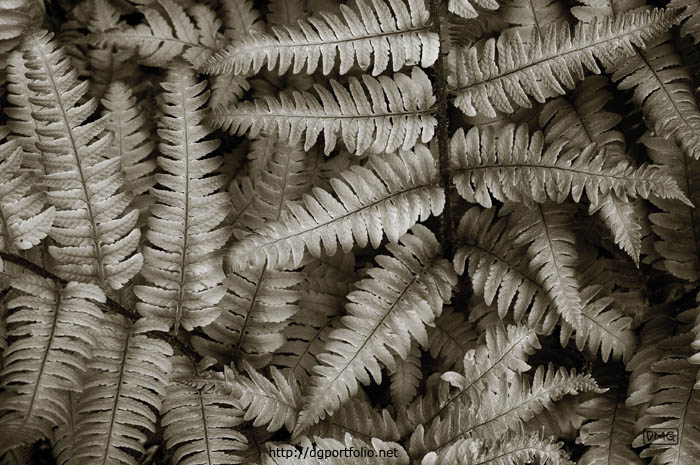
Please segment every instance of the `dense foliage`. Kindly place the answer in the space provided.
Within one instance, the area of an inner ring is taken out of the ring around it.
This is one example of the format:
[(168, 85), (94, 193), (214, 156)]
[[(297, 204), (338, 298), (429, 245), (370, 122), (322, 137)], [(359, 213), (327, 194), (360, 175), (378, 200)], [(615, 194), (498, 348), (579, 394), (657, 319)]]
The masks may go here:
[(700, 110), (695, 92), (700, 80), (700, 4), (689, 0), (645, 4), (643, 0), (323, 0), (0, 0), (0, 175), (0, 461), (3, 465), (296, 464), (691, 465), (700, 461)]

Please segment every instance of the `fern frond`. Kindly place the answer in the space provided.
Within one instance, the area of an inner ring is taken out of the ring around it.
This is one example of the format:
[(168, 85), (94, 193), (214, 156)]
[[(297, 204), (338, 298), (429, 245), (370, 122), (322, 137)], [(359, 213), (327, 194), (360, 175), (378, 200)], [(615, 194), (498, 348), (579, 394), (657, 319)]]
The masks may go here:
[(632, 465), (643, 465), (641, 458), (633, 451), (631, 446), (635, 431), (635, 410), (625, 406), (624, 390), (617, 390), (587, 401), (582, 404), (582, 412), (588, 418), (594, 420), (582, 426), (577, 442), (589, 446), (579, 461), (579, 465), (610, 465), (620, 463)]
[(270, 268), (279, 267), (287, 263), (291, 257), (295, 266), (301, 263), (306, 247), (315, 258), (321, 255), (321, 241), (327, 255), (334, 255), (339, 242), (344, 252), (348, 252), (356, 242), (361, 248), (371, 244), (375, 249), (379, 246), (385, 233), (393, 244), (419, 220), (425, 220), (431, 213), (438, 214), (442, 211), (444, 200), (443, 190), (435, 185), (437, 178), (436, 162), (429, 150), (421, 145), (414, 150), (379, 156), (371, 156), (366, 166), (354, 166), (330, 181), (337, 199), (328, 192), (315, 187), (311, 194), (305, 195), (302, 202), (291, 202), (283, 212), (280, 221), (265, 225), (260, 231), (246, 237), (231, 249), (231, 258), (238, 269), (247, 265), (256, 266), (266, 261)]
[(462, 363), (465, 355), (468, 350), (474, 347), (478, 336), (473, 325), (469, 322), (465, 321), (465, 316), (463, 313), (454, 311), (453, 307), (445, 307), (440, 316), (436, 319), (434, 327), (428, 327), (428, 349), (432, 358), (442, 360), (447, 369), (458, 369)]
[(545, 409), (550, 409), (554, 402), (567, 395), (573, 395), (583, 392), (603, 392), (589, 374), (577, 374), (574, 369), (569, 373), (563, 368), (555, 369), (551, 364), (547, 370), (542, 365), (537, 369), (531, 383), (522, 375), (520, 381), (510, 383), (503, 377), (497, 386), (483, 392), (478, 408), (451, 409), (451, 414), (443, 421), (434, 422), (427, 430), (420, 424), (410, 439), (410, 455), (417, 456), (432, 451), (438, 452), (456, 441), (469, 436), (483, 438), (498, 437), (509, 431), (517, 431), (521, 425)]
[(515, 26), (522, 38), (526, 38), (529, 31), (536, 30), (539, 36), (543, 36), (547, 26), (551, 24), (561, 25), (567, 21), (568, 12), (565, 4), (557, 0), (536, 0), (531, 2), (523, 0), (506, 0), (503, 4), (499, 11), (499, 15), (506, 21)]
[(551, 328), (559, 319), (558, 315), (548, 311), (552, 302), (548, 293), (546, 283), (534, 270), (529, 269), (524, 247), (514, 247), (509, 231), (513, 226), (508, 224), (515, 218), (503, 218), (494, 223), (495, 209), (482, 210), (476, 206), (467, 211), (460, 221), (457, 236), (460, 240), (460, 247), (454, 256), (454, 266), (459, 275), (464, 273), (467, 259), (469, 261), (468, 272), (475, 294), (483, 297), (487, 305), (491, 305), (495, 298), (499, 317), (503, 319), (512, 306), (514, 321), (520, 322), (526, 311), (530, 309), (528, 325), (535, 328), (541, 322), (545, 328)]
[(269, 367), (273, 382), (254, 369), (251, 365), (244, 361), (243, 366), (248, 376), (241, 374), (235, 377), (233, 385), (233, 394), (239, 404), (239, 408), (245, 411), (244, 421), (253, 421), (253, 427), (259, 427), (266, 426), (267, 431), (274, 432), (285, 426), (289, 432), (293, 431), (298, 413), (301, 408), (301, 394), (296, 379), (292, 376), (285, 378), (275, 366)]
[(385, 441), (399, 441), (400, 435), (397, 425), (389, 411), (385, 409), (377, 411), (366, 397), (357, 396), (345, 402), (337, 412), (316, 424), (306, 431), (305, 437), (327, 437), (339, 440), (349, 433), (354, 437), (368, 441), (376, 438)]
[(246, 37), (255, 32), (262, 32), (264, 29), (264, 25), (260, 18), (260, 12), (254, 8), (253, 0), (221, 0), (221, 6), (222, 14), (226, 37), (230, 40), (238, 39)]
[(413, 341), (410, 349), (406, 358), (402, 359), (399, 355), (394, 355), (394, 368), (389, 371), (390, 381), (390, 391), (393, 404), (400, 409), (405, 408), (413, 399), (417, 394), (420, 381), (423, 376), (421, 369), (421, 353), (418, 345)]
[(529, 463), (536, 463), (552, 465), (575, 465), (568, 458), (561, 442), (557, 443), (555, 437), (543, 438), (541, 434), (534, 432), (526, 435), (520, 435), (510, 434), (504, 437), (492, 440), (484, 441), (473, 439), (462, 439), (442, 450), (437, 455), (434, 451), (426, 455), (421, 462), (421, 465), (451, 464), (458, 465), (515, 465)]
[(612, 79), (617, 82), (620, 90), (634, 89), (634, 103), (641, 108), (650, 129), (666, 138), (672, 137), (686, 154), (696, 159), (700, 158), (700, 110), (694, 94), (692, 80), (669, 36), (665, 35), (649, 45), (648, 50), (641, 50), (623, 63), (616, 65)]
[(110, 157), (118, 157), (121, 161), (121, 170), (124, 174), (124, 184), (123, 189), (135, 196), (143, 194), (156, 184), (153, 174), (157, 163), (149, 157), (154, 148), (154, 142), (151, 138), (149, 129), (146, 125), (147, 117), (142, 107), (138, 104), (131, 88), (123, 82), (117, 81), (109, 85), (101, 102), (104, 108), (103, 115), (108, 121), (107, 127), (114, 135)]
[(33, 104), (29, 96), (36, 97), (36, 93), (28, 87), (30, 80), (27, 76), (26, 60), (21, 51), (16, 50), (7, 57), (7, 104), (2, 110), (8, 118), (7, 125), (13, 133), (11, 137), (17, 140), (22, 147), (24, 154), (23, 161), (24, 167), (37, 173), (43, 175), (47, 173), (47, 168), (43, 163), (43, 152), (38, 144), (43, 138), (37, 129), (46, 126), (46, 122), (31, 116), (41, 109), (41, 105)]
[(690, 204), (672, 177), (666, 175), (657, 167), (645, 165), (635, 169), (627, 160), (621, 160), (612, 167), (606, 165), (606, 153), (595, 153), (595, 145), (589, 145), (582, 150), (565, 150), (568, 144), (565, 139), (557, 141), (544, 150), (544, 136), (539, 130), (529, 137), (527, 125), (509, 124), (496, 132), (491, 128), (473, 127), (466, 133), (460, 128), (453, 137), (450, 145), (451, 167), (457, 189), (461, 196), (471, 203), (478, 203), (489, 209), (493, 204), (492, 198), (504, 202), (509, 200), (524, 203), (529, 206), (551, 200), (560, 204), (570, 195), (576, 203), (585, 192), (591, 204), (598, 205), (599, 198), (614, 193), (621, 198), (634, 197), (648, 198), (652, 194), (661, 198), (675, 198)]
[[(37, 24), (37, 21), (41, 21), (45, 13), (45, 7), (43, 2), (38, 2), (31, 0), (4, 0), (0, 5), (0, 54), (4, 54), (13, 50), (20, 43), (23, 34)], [(1, 60), (0, 65), (5, 61)]]
[[(572, 141), (572, 145), (582, 149), (592, 143), (597, 143), (599, 148), (606, 148), (605, 167), (613, 167), (622, 160), (630, 164), (629, 156), (625, 154), (625, 141), (623, 133), (613, 129), (622, 120), (619, 115), (605, 111), (605, 106), (613, 97), (607, 88), (608, 78), (600, 76), (589, 76), (578, 85), (573, 99), (559, 98), (549, 102), (544, 106), (540, 114), (539, 123), (544, 130), (546, 142), (551, 144), (563, 138)], [(596, 206), (591, 206), (590, 211), (599, 209), (601, 218), (613, 234), (616, 244), (629, 255), (638, 266), (641, 247), (641, 225), (636, 206), (617, 195), (613, 193), (603, 196)]]
[[(577, 1), (584, 6), (574, 6), (570, 9), (572, 14), (577, 19), (584, 22), (591, 22), (594, 18), (607, 16), (612, 17), (618, 14), (634, 10), (645, 5), (645, 0), (579, 0)], [(677, 7), (669, 3), (668, 7)]]
[(632, 444), (636, 448), (648, 443), (647, 448), (640, 453), (641, 458), (652, 457), (652, 465), (692, 465), (700, 454), (700, 427), (696, 420), (700, 415), (700, 389), (694, 389), (698, 367), (690, 363), (686, 357), (690, 354), (689, 343), (692, 338), (690, 333), (666, 340), (661, 343), (662, 347), (670, 349), (670, 353), (666, 354), (658, 361), (652, 365), (652, 370), (659, 375), (650, 404), (637, 423), (644, 428), (671, 428), (678, 434), (676, 444), (659, 444), (658, 441), (647, 442), (644, 434), (637, 436)]
[(472, 2), (482, 8), (488, 10), (497, 10), (499, 7), (499, 3), (495, 0), (448, 0), (448, 11), (461, 17), (466, 19), (478, 17), (478, 13), (472, 4)]
[(381, 382), (381, 368), (379, 361), (390, 369), (394, 369), (394, 357), (388, 350), (388, 344), (403, 359), (407, 358), (412, 338), (427, 346), (426, 325), (431, 325), (435, 317), (441, 312), (443, 304), (449, 301), (456, 278), (448, 262), (440, 257), (440, 246), (432, 232), (421, 225), (415, 225), (411, 234), (402, 235), (399, 244), (388, 244), (387, 249), (393, 256), (379, 255), (376, 260), (380, 267), (370, 269), (368, 273), (371, 278), (360, 281), (348, 296), (349, 302), (346, 306), (349, 315), (342, 318), (344, 326), (331, 332), (323, 354), (319, 355), (319, 360), (324, 364), (316, 367), (295, 432), (297, 434), (334, 411), (359, 389), (358, 380), (365, 385), (369, 384), (371, 376), (377, 382)]
[(156, 180), (162, 187), (150, 189), (156, 202), (151, 208), (147, 238), (152, 245), (144, 248), (145, 263), (142, 274), (151, 284), (134, 286), (134, 292), (140, 300), (135, 306), (143, 317), (167, 320), (176, 332), (181, 325), (187, 330), (210, 323), (220, 315), (222, 309), (216, 306), (226, 291), (220, 283), (224, 276), (220, 257), (215, 252), (227, 242), (231, 229), (217, 226), (230, 211), (230, 202), (226, 194), (220, 191), (224, 184), (223, 176), (214, 174), (222, 162), (221, 156), (209, 157), (219, 144), (218, 140), (203, 140), (213, 131), (202, 124), (205, 103), (208, 96), (205, 82), (197, 82), (193, 71), (185, 68), (174, 68), (169, 71), (165, 81), (161, 84), (164, 89), (162, 109), (164, 113), (160, 119), (158, 132), (161, 137), (159, 165), (166, 173), (156, 174)]
[(163, 404), (163, 416), (160, 422), (164, 429), (163, 436), (166, 445), (173, 455), (172, 463), (176, 465), (193, 465), (197, 464), (220, 465), (230, 465), (242, 463), (241, 458), (237, 455), (239, 451), (245, 450), (247, 441), (244, 435), (239, 432), (237, 427), (242, 423), (242, 412), (238, 410), (236, 401), (228, 395), (211, 390), (198, 389), (177, 381), (178, 378), (188, 378), (198, 374), (188, 359), (180, 356), (172, 358), (173, 371)]
[(526, 359), (541, 347), (534, 330), (524, 326), (511, 326), (505, 327), (500, 323), (490, 328), (485, 335), (485, 343), (474, 349), (468, 351), (464, 358), (461, 373), (448, 371), (440, 375), (442, 379), (458, 390), (447, 402), (443, 403), (440, 410), (436, 413), (436, 417), (458, 404), (461, 408), (474, 404), (478, 404), (480, 394), (503, 378), (508, 379), (513, 377), (517, 373), (524, 373), (532, 367), (526, 363)]
[(402, 73), (376, 78), (366, 75), (359, 79), (350, 76), (348, 88), (334, 80), (330, 81), (332, 91), (318, 84), (314, 86), (317, 96), (307, 91), (301, 92), (283, 93), (277, 98), (272, 96), (252, 101), (242, 102), (230, 109), (212, 116), (212, 124), (228, 131), (233, 135), (247, 133), (254, 138), (262, 133), (274, 135), (293, 144), (304, 141), (304, 150), (308, 151), (316, 142), (322, 132), (324, 139), (324, 151), (327, 155), (334, 149), (339, 135), (350, 153), (361, 154), (365, 152), (393, 152), (399, 149), (408, 150), (421, 141), (425, 144), (432, 139), (436, 120), (431, 114), (435, 101), (430, 80), (420, 68), (413, 67), (410, 76)]
[[(652, 199), (653, 203), (663, 211), (649, 214), (649, 219), (652, 224), (652, 229), (659, 239), (654, 242), (654, 248), (663, 259), (653, 265), (657, 268), (664, 269), (676, 277), (696, 282), (700, 276), (700, 210), (683, 205), (677, 202)], [(696, 205), (700, 200), (700, 162), (683, 153), (673, 142), (657, 137), (644, 136), (642, 140), (652, 160), (660, 164), (667, 173), (675, 178), (689, 199)]]
[(120, 27), (95, 33), (92, 38), (95, 43), (104, 46), (116, 46), (135, 50), (139, 63), (150, 66), (164, 66), (178, 58), (182, 58), (198, 68), (218, 49), (207, 36), (215, 25), (211, 24), (212, 13), (205, 5), (197, 5), (186, 12), (179, 3), (173, 0), (156, 0), (140, 8), (146, 21), (132, 28)]
[(78, 419), (74, 450), (70, 458), (77, 463), (108, 464), (138, 464), (136, 458), (143, 454), (147, 437), (145, 432), (156, 433), (156, 416), (160, 410), (167, 386), (171, 367), (170, 355), (174, 352), (167, 342), (149, 337), (146, 333), (155, 329), (162, 331), (168, 328), (153, 326), (148, 320), (142, 319), (130, 325), (123, 317), (110, 315), (103, 319), (98, 341), (85, 376), (84, 389), (77, 403)]
[(325, 13), (302, 20), (294, 27), (273, 27), (273, 34), (251, 32), (248, 37), (234, 42), (225, 50), (214, 55), (201, 68), (208, 73), (233, 72), (237, 74), (258, 73), (264, 64), (270, 72), (277, 66), (280, 76), (292, 67), (293, 73), (300, 73), (306, 65), (306, 72), (310, 74), (316, 71), (321, 59), (323, 75), (328, 75), (334, 68), (338, 54), (340, 74), (346, 74), (356, 62), (361, 70), (366, 71), (372, 63), (372, 75), (376, 76), (385, 71), (391, 58), (393, 72), (399, 71), (403, 66), (420, 64), (423, 69), (431, 66), (437, 58), (439, 47), (439, 38), (430, 29), (429, 15), (423, 0), (408, 0), (408, 5), (402, 0), (372, 0), (371, 4), (365, 0), (357, 0), (355, 10), (345, 5), (339, 6), (342, 16)]
[(691, 35), (696, 46), (700, 41), (700, 4), (694, 0), (671, 0), (668, 5), (668, 7), (675, 8), (684, 8), (683, 17), (683, 23), (680, 30), (682, 36)]
[(12, 287), (22, 293), (6, 303), (10, 313), (7, 319), (9, 327), (8, 335), (13, 341), (3, 354), (3, 366), (0, 372), (0, 386), (4, 391), (0, 397), (0, 437), (5, 438), (0, 444), (0, 453), (22, 444), (27, 444), (43, 437), (50, 438), (52, 427), (67, 422), (68, 413), (63, 396), (64, 391), (82, 391), (81, 375), (86, 371), (86, 360), (90, 357), (97, 333), (97, 327), (103, 314), (93, 301), (104, 302), (105, 297), (101, 290), (94, 285), (72, 282), (62, 287), (51, 281), (29, 275), (12, 281)]
[(120, 158), (107, 156), (112, 136), (106, 130), (105, 119), (90, 120), (98, 102), (92, 99), (79, 103), (86, 95), (88, 83), (78, 81), (76, 73), (63, 49), (58, 47), (51, 34), (42, 31), (27, 36), (21, 45), (26, 59), (28, 86), (36, 94), (28, 98), (39, 108), (33, 116), (45, 124), (36, 129), (41, 138), (37, 143), (43, 153), (48, 172), (44, 182), (49, 186), (48, 201), (57, 209), (50, 235), (58, 245), (49, 247), (49, 252), (57, 261), (56, 269), (64, 276), (75, 281), (99, 283), (103, 288), (119, 289), (141, 269), (143, 258), (137, 250), (140, 232), (135, 226), (139, 214), (135, 209), (124, 213), (129, 198), (124, 192), (117, 192), (121, 185)]
[(572, 220), (570, 211), (564, 206), (549, 204), (541, 204), (525, 211), (516, 208), (514, 204), (506, 204), (507, 210), (515, 215), (508, 235), (516, 247), (528, 245), (527, 256), (530, 270), (535, 273), (555, 307), (566, 321), (576, 328), (580, 326), (582, 306), (579, 293), (580, 287), (577, 277), (576, 266), (578, 254), (574, 246), (575, 240), (570, 228)]
[(565, 321), (561, 321), (560, 340), (564, 347), (575, 330), (575, 340), (577, 348), (582, 351), (587, 348), (594, 354), (600, 350), (602, 360), (607, 363), (611, 356), (613, 360), (621, 359), (626, 363), (630, 360), (637, 346), (636, 334), (629, 328), (632, 324), (632, 318), (628, 317), (615, 307), (610, 308), (614, 301), (612, 297), (598, 297), (600, 286), (587, 286), (581, 290), (580, 294), (583, 311), (580, 325), (575, 328)]
[(480, 52), (476, 46), (458, 52), (453, 55), (448, 81), (455, 98), (454, 104), (468, 116), (479, 114), (496, 117), (496, 109), (508, 113), (514, 112), (512, 103), (529, 108), (531, 104), (529, 96), (542, 103), (551, 92), (559, 95), (566, 93), (565, 88), (572, 89), (577, 81), (584, 78), (584, 67), (599, 75), (600, 70), (594, 58), (598, 58), (605, 67), (633, 54), (633, 45), (643, 47), (645, 42), (659, 35), (677, 21), (680, 14), (678, 10), (646, 10), (622, 14), (613, 19), (603, 18), (589, 24), (577, 23), (572, 34), (568, 24), (547, 27), (543, 35), (537, 35), (525, 45), (517, 32), (513, 34), (501, 34), (498, 39), (488, 39)]
[(21, 250), (26, 250), (36, 245), (45, 238), (51, 227), (55, 213), (55, 207), (45, 208), (45, 194), (37, 192), (30, 193), (32, 182), (32, 175), (28, 172), (22, 170), (23, 150), (16, 140), (3, 141), (9, 132), (6, 127), (0, 127), (0, 173), (0, 250), (16, 253)]
[(305, 7), (306, 1), (304, 0), (271, 0), (267, 6), (268, 8), (268, 12), (266, 16), (267, 23), (271, 26), (292, 26), (297, 25), (299, 20), (307, 19), (308, 15)]

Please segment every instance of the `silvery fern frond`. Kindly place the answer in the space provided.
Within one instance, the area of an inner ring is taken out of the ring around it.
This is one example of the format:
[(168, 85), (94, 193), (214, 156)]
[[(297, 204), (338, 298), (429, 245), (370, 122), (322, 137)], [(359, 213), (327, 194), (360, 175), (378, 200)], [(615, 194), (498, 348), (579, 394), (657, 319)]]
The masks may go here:
[(239, 270), (248, 266), (257, 266), (265, 262), (272, 268), (282, 267), (291, 259), (295, 265), (301, 263), (306, 248), (316, 257), (321, 256), (321, 242), (327, 255), (335, 255), (338, 242), (346, 253), (355, 244), (364, 247), (370, 244), (375, 248), (379, 246), (385, 233), (393, 244), (419, 220), (425, 220), (431, 213), (438, 214), (442, 211), (444, 200), (443, 190), (437, 186), (437, 172), (435, 159), (425, 146), (419, 145), (412, 151), (403, 151), (393, 154), (371, 156), (366, 166), (355, 166), (341, 173), (339, 177), (331, 180), (331, 185), (337, 198), (325, 190), (316, 187), (299, 202), (290, 202), (278, 222), (272, 222), (234, 245), (230, 252), (233, 263)]
[(545, 438), (536, 432), (521, 435), (513, 434), (485, 441), (477, 439), (462, 439), (441, 450), (439, 454), (432, 452), (426, 455), (421, 462), (421, 465), (453, 464), (458, 465), (516, 465), (528, 463), (536, 463), (552, 465), (575, 465), (568, 458), (562, 442), (557, 443), (554, 437)]
[(161, 107), (163, 114), (159, 121), (158, 133), (161, 138), (158, 148), (162, 155), (158, 157), (158, 165), (165, 171), (156, 175), (156, 180), (160, 186), (150, 191), (156, 202), (151, 208), (147, 238), (151, 245), (144, 248), (144, 266), (142, 274), (150, 284), (134, 286), (134, 292), (140, 300), (135, 307), (146, 318), (165, 319), (176, 332), (180, 326), (188, 330), (214, 322), (223, 309), (216, 306), (225, 293), (225, 288), (220, 284), (223, 278), (222, 259), (216, 252), (229, 240), (230, 228), (218, 226), (231, 209), (230, 200), (223, 190), (224, 176), (215, 173), (223, 161), (220, 156), (209, 156), (219, 145), (219, 140), (205, 139), (213, 131), (202, 124), (204, 113), (203, 107), (208, 97), (206, 82), (197, 82), (193, 71), (183, 67), (170, 69), (162, 85), (164, 90)]
[(358, 381), (366, 386), (372, 379), (379, 383), (382, 379), (380, 362), (391, 370), (394, 366), (394, 356), (388, 349), (388, 342), (392, 341), (390, 348), (404, 360), (408, 355), (412, 340), (417, 340), (423, 347), (427, 345), (426, 325), (431, 325), (442, 309), (443, 304), (451, 299), (452, 288), (456, 283), (456, 277), (448, 262), (439, 256), (440, 246), (432, 232), (421, 225), (415, 225), (411, 232), (401, 237), (398, 244), (388, 244), (387, 249), (393, 256), (380, 255), (376, 259), (379, 266), (368, 271), (370, 278), (360, 281), (348, 296), (349, 302), (346, 306), (349, 314), (342, 318), (343, 326), (330, 332), (324, 352), (317, 357), (323, 363), (315, 368), (295, 432), (296, 435), (334, 411), (358, 390)]
[(421, 369), (421, 351), (416, 341), (412, 341), (410, 350), (404, 360), (398, 353), (394, 355), (393, 369), (389, 371), (390, 383), (390, 391), (393, 404), (399, 409), (404, 408), (414, 399), (418, 392), (419, 384), (423, 376)]
[(430, 356), (436, 359), (441, 360), (446, 368), (459, 369), (464, 359), (466, 352), (475, 347), (478, 336), (473, 324), (466, 321), (464, 313), (458, 312), (451, 307), (445, 307), (440, 315), (436, 320), (434, 326), (428, 328), (428, 349)]
[(149, 133), (150, 128), (146, 125), (147, 116), (142, 106), (138, 104), (132, 88), (122, 81), (116, 81), (109, 85), (101, 102), (104, 108), (103, 115), (108, 121), (107, 126), (114, 136), (110, 150), (114, 153), (110, 156), (121, 158), (121, 170), (124, 174), (124, 189), (132, 195), (137, 196), (145, 193), (156, 184), (153, 174), (157, 164), (150, 156), (154, 148), (155, 144)]
[(82, 100), (86, 97), (88, 82), (79, 80), (69, 58), (47, 32), (37, 32), (26, 37), (21, 46), (26, 60), (28, 87), (34, 93), (28, 99), (39, 107), (33, 117), (43, 123), (36, 130), (40, 137), (36, 145), (42, 152), (47, 173), (43, 182), (48, 186), (47, 199), (56, 209), (54, 224), (49, 234), (57, 244), (49, 247), (49, 252), (57, 261), (56, 269), (63, 277), (82, 282), (97, 282), (105, 289), (119, 289), (140, 270), (144, 258), (137, 250), (141, 232), (135, 227), (139, 211), (133, 210), (125, 211), (130, 197), (120, 190), (122, 183), (120, 168), (121, 159), (110, 155), (109, 148), (113, 135), (107, 131), (105, 119), (92, 119), (97, 103), (94, 99)]
[(167, 327), (154, 325), (149, 320), (141, 319), (132, 324), (120, 315), (107, 315), (102, 321), (92, 359), (88, 364), (88, 370), (84, 377), (84, 389), (78, 398), (76, 408), (77, 423), (73, 451), (67, 463), (115, 464), (138, 465), (137, 458), (143, 454), (147, 437), (146, 432), (153, 434), (156, 430), (156, 416), (160, 411), (165, 394), (171, 369), (172, 348), (167, 342), (150, 337), (146, 333), (150, 331), (167, 331)]
[(673, 179), (657, 167), (646, 165), (636, 168), (628, 160), (620, 160), (612, 167), (606, 163), (608, 156), (605, 152), (596, 152), (596, 145), (589, 145), (581, 150), (567, 147), (569, 141), (561, 139), (544, 149), (544, 136), (539, 130), (530, 137), (527, 125), (507, 125), (497, 131), (475, 127), (466, 132), (460, 128), (452, 138), (450, 147), (451, 171), (458, 191), (467, 201), (480, 204), (489, 209), (493, 204), (492, 198), (502, 202), (515, 201), (531, 206), (550, 200), (561, 204), (569, 195), (578, 203), (584, 192), (592, 205), (597, 206), (599, 199), (613, 193), (622, 199), (640, 197), (647, 199), (651, 194), (664, 199), (671, 198), (691, 204)]
[(313, 86), (317, 95), (307, 91), (280, 94), (279, 98), (272, 96), (240, 103), (211, 117), (212, 124), (234, 134), (246, 134), (254, 138), (263, 133), (276, 136), (293, 144), (303, 141), (305, 151), (309, 150), (323, 133), (324, 151), (327, 155), (336, 147), (338, 135), (350, 153), (361, 154), (365, 152), (392, 152), (399, 149), (408, 150), (419, 142), (428, 143), (433, 137), (436, 120), (432, 113), (432, 107), (435, 102), (431, 83), (427, 76), (420, 68), (414, 67), (409, 75), (401, 73), (375, 78), (365, 74), (359, 79), (350, 76), (348, 88), (334, 80), (330, 81), (332, 91), (318, 84)]
[(55, 213), (55, 207), (45, 208), (45, 194), (40, 192), (30, 192), (34, 175), (22, 169), (24, 154), (22, 148), (16, 140), (4, 140), (9, 132), (8, 128), (0, 126), (0, 250), (14, 253), (31, 248), (45, 238), (51, 227)]
[(483, 47), (473, 47), (455, 52), (452, 56), (448, 81), (457, 107), (469, 116), (484, 115), (495, 118), (497, 110), (507, 113), (515, 112), (513, 104), (527, 108), (531, 107), (530, 97), (541, 103), (551, 94), (562, 95), (584, 77), (584, 68), (598, 74), (602, 72), (596, 62), (596, 57), (606, 66), (634, 53), (633, 45), (643, 47), (645, 42), (660, 35), (677, 21), (681, 12), (677, 10), (645, 10), (626, 13), (613, 18), (602, 18), (588, 24), (578, 22), (572, 34), (568, 24), (547, 26), (543, 35), (535, 35), (526, 45), (517, 33), (502, 33), (498, 39), (488, 39)]
[(280, 75), (292, 68), (294, 73), (298, 73), (306, 67), (306, 72), (310, 74), (316, 71), (321, 59), (323, 75), (328, 75), (334, 68), (339, 54), (339, 74), (346, 74), (356, 62), (364, 72), (372, 65), (372, 75), (377, 76), (387, 69), (390, 56), (394, 73), (407, 65), (431, 66), (437, 58), (439, 47), (439, 38), (430, 29), (429, 15), (423, 0), (408, 0), (408, 5), (402, 0), (357, 0), (355, 8), (340, 4), (341, 15), (323, 13), (298, 22), (297, 26), (273, 27), (273, 35), (251, 31), (248, 37), (235, 41), (225, 50), (212, 56), (202, 67), (205, 72), (212, 73), (233, 72), (237, 74), (258, 73), (264, 64), (271, 71), (277, 66)]
[(105, 297), (102, 291), (94, 285), (74, 282), (61, 286), (49, 280), (29, 275), (12, 281), (12, 287), (21, 293), (7, 303), (9, 313), (7, 320), (9, 327), (8, 335), (13, 341), (3, 354), (3, 366), (0, 372), (0, 386), (3, 390), (0, 400), (0, 436), (4, 439), (0, 444), (0, 454), (21, 444), (28, 444), (42, 438), (50, 438), (52, 428), (60, 423), (66, 423), (68, 415), (63, 394), (67, 391), (80, 392), (83, 388), (82, 376), (98, 335), (98, 326), (103, 314), (95, 302), (104, 302)]
[(220, 27), (215, 17), (207, 5), (195, 5), (186, 12), (176, 0), (158, 0), (144, 4), (139, 8), (146, 21), (131, 28), (123, 26), (93, 33), (92, 41), (101, 46), (115, 46), (136, 50), (136, 58), (139, 62), (149, 66), (164, 66), (179, 58), (183, 59), (197, 67), (206, 61), (218, 48), (216, 30)]
[(473, 3), (486, 10), (495, 10), (499, 8), (499, 3), (495, 0), (448, 0), (448, 11), (463, 18), (474, 18), (478, 16), (478, 12), (474, 7)]
[(466, 212), (460, 221), (457, 234), (460, 244), (454, 258), (454, 265), (457, 273), (461, 275), (467, 271), (476, 295), (482, 296), (488, 306), (495, 301), (499, 317), (504, 319), (512, 307), (514, 322), (520, 322), (529, 309), (528, 326), (535, 327), (540, 323), (547, 333), (547, 328), (552, 328), (560, 318), (549, 311), (553, 303), (547, 292), (547, 288), (536, 273), (529, 268), (526, 252), (522, 246), (515, 247), (509, 233), (509, 223), (514, 220), (511, 216), (494, 221), (495, 209), (482, 210), (478, 207), (473, 207)]
[(270, 366), (271, 381), (265, 376), (254, 369), (251, 365), (244, 361), (243, 366), (246, 371), (236, 375), (231, 386), (232, 394), (239, 404), (239, 408), (245, 411), (244, 421), (253, 421), (253, 427), (260, 427), (265, 426), (268, 431), (273, 432), (278, 430), (284, 426), (290, 432), (294, 430), (297, 416), (301, 408), (302, 401), (300, 388), (294, 376), (286, 377), (274, 366)]
[(165, 444), (172, 453), (172, 463), (176, 465), (193, 465), (205, 463), (212, 465), (232, 465), (242, 463), (242, 458), (236, 454), (246, 448), (247, 439), (239, 432), (237, 427), (243, 422), (241, 412), (236, 401), (230, 395), (222, 393), (215, 389), (192, 386), (186, 382), (178, 382), (179, 378), (190, 379), (200, 374), (198, 368), (193, 367), (191, 361), (182, 355), (172, 358), (173, 370), (163, 403), (163, 415), (161, 422)]
[[(43, 2), (37, 2), (30, 0), (4, 0), (0, 5), (0, 55), (7, 53), (14, 49), (21, 41), (23, 33), (30, 29), (45, 13), (45, 7)], [(0, 60), (0, 65), (4, 64), (4, 60)]]

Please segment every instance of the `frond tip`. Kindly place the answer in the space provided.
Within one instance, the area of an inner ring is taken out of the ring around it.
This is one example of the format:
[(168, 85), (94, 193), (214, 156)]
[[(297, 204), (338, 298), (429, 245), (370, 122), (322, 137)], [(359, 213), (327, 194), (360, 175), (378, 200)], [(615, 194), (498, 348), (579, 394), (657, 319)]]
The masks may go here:
[(393, 154), (371, 156), (366, 166), (356, 166), (340, 173), (339, 177), (330, 181), (336, 197), (321, 188), (314, 188), (311, 194), (306, 194), (301, 202), (291, 202), (283, 213), (280, 221), (267, 224), (258, 231), (245, 237), (231, 249), (231, 257), (235, 266), (240, 269), (250, 266), (258, 266), (266, 260), (270, 268), (278, 268), (286, 264), (291, 259), (296, 267), (300, 264), (306, 248), (316, 257), (321, 257), (321, 243), (327, 255), (335, 255), (338, 242), (346, 253), (356, 244), (364, 248), (369, 242), (374, 248), (378, 248), (385, 233), (393, 244), (418, 221), (427, 219), (431, 213), (437, 215), (441, 213), (444, 203), (443, 189), (436, 185), (437, 173), (436, 162), (428, 148), (419, 144), (414, 151), (403, 151)]
[(289, 140), (292, 145), (304, 140), (304, 150), (308, 152), (322, 133), (325, 141), (324, 151), (327, 155), (335, 148), (338, 134), (350, 153), (361, 154), (365, 152), (392, 152), (400, 149), (407, 150), (413, 147), (419, 140), (427, 144), (433, 137), (436, 121), (431, 108), (435, 102), (431, 82), (420, 68), (414, 67), (410, 76), (402, 73), (375, 78), (364, 74), (361, 81), (353, 76), (349, 78), (349, 89), (334, 80), (330, 81), (332, 91), (318, 84), (314, 86), (317, 96), (309, 92), (282, 93), (278, 98), (270, 96), (252, 101), (243, 102), (232, 108), (213, 115), (211, 119), (212, 124), (239, 135), (249, 133), (249, 137), (255, 138), (262, 133), (277, 135), (280, 140)]

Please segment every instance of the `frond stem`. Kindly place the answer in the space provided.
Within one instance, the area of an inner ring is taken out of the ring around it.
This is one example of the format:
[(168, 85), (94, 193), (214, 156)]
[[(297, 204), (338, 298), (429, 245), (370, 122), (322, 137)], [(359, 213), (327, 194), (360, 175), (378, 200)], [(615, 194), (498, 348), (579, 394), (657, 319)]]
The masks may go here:
[(453, 253), (452, 233), (454, 226), (450, 197), (450, 183), (448, 154), (449, 140), (448, 98), (447, 77), (442, 47), (443, 42), (440, 21), (440, 0), (430, 0), (430, 12), (432, 19), (432, 31), (438, 35), (441, 49), (433, 66), (434, 72), (434, 86), (436, 93), (436, 110), (437, 126), (436, 131), (438, 146), (438, 158), (440, 182), (444, 191), (445, 203), (441, 219), (439, 238), (445, 257), (451, 260)]

